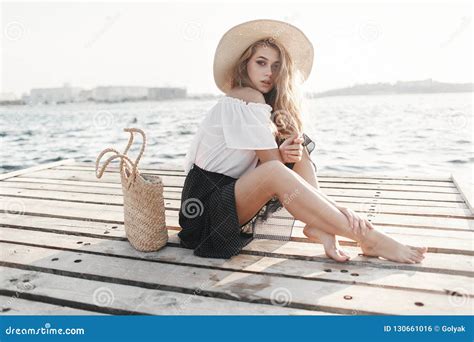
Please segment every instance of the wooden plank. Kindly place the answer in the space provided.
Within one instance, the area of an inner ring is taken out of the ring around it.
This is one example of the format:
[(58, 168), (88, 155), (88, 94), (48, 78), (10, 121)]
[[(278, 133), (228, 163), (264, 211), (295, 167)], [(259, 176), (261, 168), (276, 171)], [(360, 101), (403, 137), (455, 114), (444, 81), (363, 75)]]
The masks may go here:
[(98, 237), (103, 236), (112, 239), (125, 239), (125, 233), (123, 224), (107, 223), (96, 221), (77, 220), (73, 219), (58, 218), (47, 216), (31, 216), (26, 214), (24, 215), (0, 215), (0, 226), (8, 226), (22, 228), (27, 228), (31, 230), (41, 230), (53, 232), (61, 232), (65, 234), (73, 234), (79, 236), (91, 236)]
[[(2, 226), (21, 228), (23, 232), (33, 230), (85, 237), (100, 238), (106, 240), (115, 240), (126, 241), (123, 224), (113, 224), (53, 218), (52, 217), (16, 216), (10, 215), (5, 218), (0, 218)], [(403, 269), (414, 271), (420, 271), (461, 275), (474, 276), (474, 257), (465, 255), (441, 254), (428, 252), (427, 256), (422, 264), (403, 265), (376, 258), (367, 257), (358, 255), (361, 251), (359, 247), (343, 246), (352, 258), (351, 264), (358, 265), (366, 265), (375, 267)], [(294, 259), (323, 261), (335, 263), (325, 255), (323, 246), (319, 244), (306, 242), (284, 242), (272, 240), (265, 240), (255, 239), (241, 253), (257, 253), (264, 256), (274, 256)], [(178, 246), (179, 242), (177, 235), (178, 231), (168, 230), (170, 246)]]
[(322, 260), (312, 261), (259, 256), (241, 254), (229, 260), (195, 257), (190, 250), (168, 246), (156, 252), (150, 253), (138, 252), (131, 248), (127, 241), (119, 241), (115, 240), (107, 241), (97, 238), (88, 238), (54, 233), (33, 231), (26, 234), (21, 229), (0, 228), (0, 238), (2, 242), (50, 248), (111, 256), (134, 258), (138, 260), (151, 260), (164, 263), (197, 266), (204, 266), (208, 268), (231, 271), (238, 271), (253, 274), (263, 274), (287, 277), (321, 280), (346, 284), (355, 284), (388, 288), (417, 290), (443, 294), (451, 288), (465, 288), (464, 294), (474, 297), (474, 283), (471, 277), (444, 274), (443, 278), (434, 273), (416, 272), (405, 270), (397, 270), (371, 267), (367, 265), (352, 265), (327, 263)]
[[(437, 230), (417, 228), (416, 229), (385, 226), (380, 226), (376, 229), (382, 232), (402, 243), (417, 246), (427, 246), (429, 251), (435, 253), (448, 253), (455, 254), (474, 255), (473, 238), (473, 232), (464, 232), (456, 231), (449, 235), (443, 230)], [(303, 233), (303, 227), (294, 227), (292, 234), (292, 241), (297, 241), (308, 242), (307, 238)], [(339, 237), (339, 241), (342, 246), (358, 246), (357, 242), (345, 237)]]
[[(326, 173), (317, 173), (318, 180), (322, 182), (350, 183), (375, 184), (407, 185), (423, 185), (437, 187), (453, 187), (453, 185), (450, 178), (441, 178), (441, 180), (430, 181), (416, 180), (410, 180), (391, 178), (380, 178), (364, 175), (358, 178), (353, 177), (349, 178), (338, 177), (333, 174), (335, 177), (328, 176)], [(140, 172), (155, 175), (171, 175), (185, 177), (186, 175), (183, 170), (178, 170), (166, 169), (162, 167), (150, 168), (144, 168), (140, 167)], [(86, 166), (65, 165), (53, 168), (59, 170), (88, 171), (95, 172), (95, 165)], [(107, 173), (118, 173), (118, 166), (110, 166), (104, 171)]]
[[(385, 226), (379, 226), (377, 229), (397, 239), (409, 244), (419, 244), (421, 241), (428, 246), (430, 251), (442, 253), (463, 253), (468, 255), (473, 254), (471, 240), (472, 242), (473, 232), (459, 231), (451, 231), (416, 228)], [(0, 225), (7, 226), (41, 228), (49, 228), (54, 229), (55, 222), (62, 222), (60, 228), (65, 225), (69, 226), (69, 221), (56, 218), (52, 218), (23, 215), (19, 216), (11, 215), (6, 215), (0, 218)], [(76, 221), (72, 220), (71, 224), (83, 222), (88, 226), (96, 226), (95, 235), (113, 234), (119, 232), (123, 232), (117, 235), (108, 235), (124, 237), (123, 224), (117, 225), (93, 221)], [(302, 230), (304, 223), (298, 221), (293, 233), (294, 241), (307, 241), (307, 238), (303, 235)], [(344, 237), (339, 237), (341, 244), (347, 246), (357, 246), (356, 242)], [(168, 227), (171, 229), (179, 229), (179, 227)], [(116, 227), (113, 231), (110, 227)]]
[[(14, 210), (27, 214), (46, 215), (57, 217), (77, 218), (91, 220), (97, 220), (121, 223), (123, 222), (123, 208), (115, 205), (95, 204), (49, 200), (22, 198), (17, 198), (0, 196), (0, 212), (8, 212)], [(474, 221), (469, 219), (436, 217), (436, 218), (417, 216), (383, 214), (379, 214), (371, 221), (376, 225), (383, 225), (430, 228), (436, 229), (463, 230), (469, 231), (473, 229), (474, 225)], [(178, 227), (178, 210), (166, 210), (167, 225)]]
[[(153, 166), (140, 163), (140, 170), (165, 170), (175, 172), (179, 172), (183, 173), (184, 171), (183, 166), (179, 163), (161, 163), (158, 165), (153, 165)], [(95, 170), (95, 162), (84, 162), (76, 160), (71, 166), (82, 168), (91, 168)], [(108, 166), (106, 171), (113, 169), (118, 170), (119, 161), (115, 161)]]
[[(441, 175), (439, 176), (431, 176), (409, 175), (405, 173), (386, 175), (378, 173), (368, 173), (368, 172), (359, 174), (355, 173), (333, 172), (323, 171), (318, 172), (318, 176), (327, 177), (354, 179), (367, 178), (385, 180), (389, 180), (393, 179), (400, 180), (428, 181), (441, 182), (446, 182), (450, 183), (452, 179), (448, 176)], [(140, 170), (159, 171), (164, 170), (168, 171), (183, 172), (182, 166), (176, 165), (159, 165), (155, 167), (151, 167), (146, 165), (140, 165)], [(95, 163), (87, 162), (81, 162), (77, 161), (72, 165), (77, 166), (84, 166), (95, 170)], [(111, 165), (110, 168), (118, 168), (117, 166)]]
[(471, 212), (474, 213), (474, 195), (473, 186), (474, 182), (472, 174), (470, 179), (457, 173), (451, 174), (452, 180)]
[[(441, 274), (445, 273), (459, 275), (474, 276), (474, 260), (473, 256), (436, 253), (427, 253), (425, 258), (421, 264), (411, 265), (403, 265), (391, 262), (378, 258), (367, 257), (360, 255), (361, 251), (360, 248), (345, 246), (344, 248), (351, 257), (357, 256), (356, 260), (353, 259), (345, 264), (361, 261), (367, 262), (371, 265), (386, 268), (412, 270), (421, 270)], [(255, 239), (243, 249), (242, 253), (252, 254), (265, 256), (270, 255), (276, 257), (293, 258), (307, 260), (318, 260), (322, 258), (326, 258), (322, 245), (318, 244), (301, 242), (269, 240), (265, 239)], [(170, 232), (170, 242), (177, 242), (178, 239), (175, 232)]]
[[(327, 177), (318, 177), (318, 181), (320, 186), (328, 188), (330, 187), (357, 188), (371, 188), (397, 189), (409, 191), (429, 191), (455, 193), (458, 191), (452, 182), (442, 182), (440, 186), (440, 182), (426, 181), (416, 181), (394, 180), (384, 180), (367, 178), (355, 179), (346, 179)], [(179, 172), (164, 170), (158, 170), (149, 169), (145, 170), (140, 170), (142, 174), (150, 175), (167, 176), (185, 177), (184, 172)], [(95, 168), (88, 168), (72, 166), (60, 166), (53, 169), (54, 170), (58, 170), (75, 171), (91, 173), (95, 173)], [(114, 177), (118, 176), (118, 167), (113, 170), (106, 170), (105, 173), (110, 174)]]
[[(365, 202), (374, 200), (376, 198), (378, 203), (383, 204), (389, 204), (405, 206), (449, 207), (454, 208), (468, 208), (460, 197), (458, 201), (451, 201), (404, 199), (399, 193), (395, 192), (378, 194), (372, 190), (353, 190), (349, 189), (343, 190), (325, 189), (324, 193), (338, 201), (344, 202), (348, 201), (355, 202)], [(18, 177), (0, 183), (0, 187), (20, 186), (24, 188), (32, 189), (43, 188), (47, 185), (53, 190), (62, 189), (67, 186), (69, 191), (85, 193), (110, 194), (121, 194), (121, 185), (118, 183), (75, 181), (48, 179), (39, 179), (24, 177)], [(181, 187), (167, 187), (165, 183), (164, 191), (168, 198), (180, 199)]]
[(21, 175), (23, 175), (31, 173), (36, 171), (54, 168), (56, 166), (63, 165), (76, 162), (73, 160), (75, 159), (67, 159), (59, 161), (50, 163), (48, 163), (42, 164), (28, 168), (23, 169), (10, 172), (2, 174), (0, 174), (0, 181), (3, 180)]
[(0, 282), (0, 291), (19, 292), (15, 282), (11, 282), (10, 279), (28, 280), (28, 291), (24, 291), (20, 294), (29, 298), (57, 303), (64, 303), (73, 307), (90, 309), (90, 314), (113, 314), (128, 315), (132, 314), (153, 315), (171, 315), (184, 314), (188, 315), (231, 314), (244, 314), (291, 315), (329, 315), (324, 312), (286, 308), (278, 306), (243, 303), (216, 298), (208, 298), (189, 293), (181, 293), (159, 289), (142, 288), (131, 285), (109, 282), (105, 282), (83, 278), (77, 275), (73, 277), (50, 273), (48, 269), (41, 272), (29, 269), (22, 269), (6, 267), (0, 267), (2, 275)]
[[(435, 252), (443, 252), (460, 253), (469, 255), (473, 254), (472, 247), (469, 243), (473, 238), (469, 239), (472, 235), (471, 231), (427, 230), (387, 226), (389, 227), (379, 226), (376, 228), (392, 236), (409, 244), (416, 245), (423, 241), (423, 243), (428, 245), (430, 251)], [(68, 210), (67, 215), (53, 215), (58, 211), (58, 207), (54, 207), (50, 205), (46, 205), (36, 209), (38, 215), (44, 212), (44, 210), (49, 210), (49, 213), (42, 216), (28, 216), (33, 208), (23, 212), (23, 215), (8, 214), (0, 219), (0, 224), (15, 224), (23, 219), (24, 225), (35, 225), (37, 221), (47, 220), (47, 216), (63, 218), (82, 218), (82, 220), (91, 224), (95, 220), (98, 225), (102, 226), (107, 223), (117, 226), (123, 224), (123, 213), (119, 210), (115, 212), (107, 212), (103, 210), (98, 211), (92, 207), (88, 209), (74, 208), (66, 207)], [(302, 233), (303, 222), (297, 221), (300, 228), (295, 228), (292, 237), (292, 241), (307, 241), (306, 237)], [(167, 215), (167, 224), (170, 229), (180, 229), (177, 217), (171, 217)], [(344, 245), (356, 245), (356, 243), (343, 237), (340, 242)], [(102, 228), (102, 234), (108, 234), (111, 232)]]
[[(404, 243), (415, 245), (421, 240), (428, 246), (430, 251), (434, 252), (451, 253), (473, 254), (472, 242), (473, 232), (469, 231), (454, 231), (435, 229), (430, 229), (390, 226), (385, 226), (381, 225), (376, 228)], [(292, 235), (294, 241), (307, 241), (306, 237), (302, 232), (302, 228), (306, 225), (300, 221), (296, 221), (296, 225)], [(26, 213), (34, 209), (21, 202), (23, 198), (12, 198), (12, 203), (18, 200), (20, 204), (16, 206), (24, 209)], [(172, 222), (174, 226), (179, 229), (179, 224), (176, 217), (166, 217), (169, 227)], [(356, 245), (356, 242), (343, 237), (340, 240), (343, 245)], [(0, 224), (12, 224), (16, 220), (6, 218), (0, 219)], [(116, 219), (122, 224), (122, 211), (117, 208), (118, 214), (113, 214)], [(97, 218), (97, 216), (90, 216), (91, 210), (87, 210), (88, 219)], [(50, 209), (49, 214), (57, 213), (57, 207)], [(103, 219), (103, 211), (94, 211)], [(283, 208), (281, 215), (290, 215)], [(169, 208), (170, 200), (165, 200), (165, 205)], [(69, 207), (68, 201), (61, 204)], [(16, 209), (14, 204), (10, 204), (12, 209)], [(78, 215), (77, 210), (70, 215)], [(48, 208), (53, 207), (48, 204)], [(37, 213), (42, 213), (39, 209)], [(36, 220), (32, 217), (32, 221)], [(173, 209), (178, 210), (178, 208)]]
[[(15, 315), (70, 315), (104, 315), (104, 314), (78, 309), (71, 308), (66, 306), (57, 305), (23, 299), (19, 297), (21, 295), (16, 291), (12, 296), (0, 295), (0, 302), (1, 310), (0, 314), (4, 316)], [(1, 276), (6, 276), (3, 272)]]
[(332, 283), (323, 281), (303, 279), (296, 279), (232, 271), (212, 270), (200, 267), (182, 266), (178, 264), (169, 264), (90, 254), (65, 251), (47, 248), (0, 243), (0, 248), (5, 251), (1, 257), (4, 265), (26, 268), (37, 271), (50, 270), (56, 274), (67, 275), (71, 277), (86, 278), (118, 283), (125, 283), (146, 288), (150, 287), (185, 292), (194, 292), (197, 284), (201, 295), (244, 302), (271, 303), (277, 293), (283, 293), (288, 297), (287, 307), (347, 314), (355, 312), (362, 314), (404, 314), (408, 312), (419, 314), (472, 315), (472, 298), (468, 297), (466, 301), (457, 306), (453, 305), (452, 295), (416, 291)]
[[(419, 199), (423, 199), (427, 198), (431, 199), (435, 198), (438, 200), (462, 200), (455, 187), (449, 188), (435, 188), (422, 186), (420, 187), (411, 186), (409, 191), (404, 187), (400, 185), (389, 185), (385, 187), (381, 185), (363, 185), (339, 183), (332, 183), (331, 187), (327, 184), (322, 184), (320, 188), (346, 189), (374, 190), (377, 192), (387, 191), (398, 197), (402, 195), (407, 198)], [(66, 170), (43, 170), (28, 174), (28, 178), (47, 179), (70, 180), (106, 183), (120, 183), (120, 177), (118, 173), (105, 173), (101, 179), (96, 178), (95, 172), (86, 172)], [(163, 183), (170, 187), (182, 187), (184, 183), (184, 178), (175, 176), (161, 176)]]
[[(103, 194), (89, 194), (57, 190), (37, 189), (29, 189), (9, 187), (4, 187), (0, 186), (0, 195), (9, 197), (28, 198), (69, 201), (97, 204), (104, 204), (123, 205), (123, 197), (121, 194), (117, 195)], [(446, 217), (469, 218), (474, 219), (474, 214), (471, 213), (469, 209), (453, 208), (435, 208), (398, 206), (394, 205), (385, 205), (367, 200), (366, 202), (355, 203), (351, 202), (345, 202), (347, 206), (357, 212), (369, 212), (414, 215), (425, 216)], [(180, 206), (180, 199), (168, 199), (164, 191), (165, 205), (167, 209), (179, 210)]]

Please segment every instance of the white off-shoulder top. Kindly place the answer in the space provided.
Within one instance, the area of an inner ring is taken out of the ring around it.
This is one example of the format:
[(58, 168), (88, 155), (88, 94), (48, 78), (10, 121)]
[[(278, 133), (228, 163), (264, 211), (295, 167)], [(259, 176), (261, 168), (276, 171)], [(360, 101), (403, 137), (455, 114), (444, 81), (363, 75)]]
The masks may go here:
[(258, 160), (255, 150), (262, 150), (278, 148), (272, 128), (271, 114), (272, 108), (269, 104), (246, 102), (240, 99), (224, 96), (207, 112), (192, 142), (185, 159), (184, 168), (186, 175), (194, 164), (208, 171), (221, 173), (234, 178), (238, 178), (256, 167)]

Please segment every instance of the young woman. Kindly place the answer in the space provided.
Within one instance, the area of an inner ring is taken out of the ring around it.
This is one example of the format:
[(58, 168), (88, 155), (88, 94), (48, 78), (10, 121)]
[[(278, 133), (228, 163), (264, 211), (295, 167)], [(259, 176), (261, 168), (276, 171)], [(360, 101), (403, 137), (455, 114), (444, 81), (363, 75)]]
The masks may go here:
[(349, 256), (340, 248), (335, 235), (344, 236), (357, 241), (365, 255), (382, 257), (393, 261), (405, 263), (418, 263), (422, 261), (428, 248), (405, 245), (374, 229), (371, 223), (350, 209), (338, 204), (320, 191), (315, 173), (316, 167), (309, 156), (315, 146), (310, 138), (303, 133), (297, 89), (297, 83), (307, 79), (311, 70), (313, 59), (313, 46), (301, 31), (288, 23), (272, 20), (254, 20), (234, 27), (223, 36), (216, 50), (214, 61), (214, 76), (216, 84), (225, 94), (204, 118), (187, 154), (184, 168), (187, 174), (182, 193), (179, 222), (182, 229), (179, 235), (182, 246), (194, 249), (194, 254), (202, 257), (228, 258), (239, 253), (243, 247), (251, 241), (252, 236), (244, 229), (262, 209), (277, 203), (284, 206), (296, 219), (305, 223), (304, 233), (310, 240), (322, 242), (327, 256), (341, 262), (348, 260)]

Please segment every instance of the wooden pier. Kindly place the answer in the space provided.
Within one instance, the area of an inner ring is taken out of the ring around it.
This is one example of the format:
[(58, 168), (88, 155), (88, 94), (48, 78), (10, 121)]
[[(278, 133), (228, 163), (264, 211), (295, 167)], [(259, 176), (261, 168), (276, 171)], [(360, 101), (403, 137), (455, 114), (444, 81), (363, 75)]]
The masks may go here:
[(430, 246), (422, 264), (402, 264), (362, 255), (355, 241), (341, 238), (341, 243), (352, 256), (351, 262), (338, 263), (326, 257), (322, 245), (308, 242), (302, 233), (303, 224), (299, 221), (291, 241), (255, 239), (239, 255), (227, 260), (195, 257), (191, 250), (180, 248), (178, 237), (178, 213), (184, 173), (177, 169), (141, 169), (141, 173), (158, 174), (164, 180), (167, 223), (170, 239), (168, 245), (158, 252), (144, 253), (134, 250), (125, 238), (120, 178), (117, 168), (110, 168), (99, 181), (96, 177), (94, 164), (67, 160), (0, 175), (0, 298), (2, 315), (93, 315), (116, 314), (173, 315), (189, 314), (222, 315), (230, 314), (247, 315), (355, 315), (378, 314), (401, 315), (472, 315), (474, 289), (473, 242), (474, 215), (469, 197), (470, 189), (453, 177), (447, 178), (344, 175), (317, 173), (322, 191), (336, 200), (369, 217), (377, 228), (405, 243)]

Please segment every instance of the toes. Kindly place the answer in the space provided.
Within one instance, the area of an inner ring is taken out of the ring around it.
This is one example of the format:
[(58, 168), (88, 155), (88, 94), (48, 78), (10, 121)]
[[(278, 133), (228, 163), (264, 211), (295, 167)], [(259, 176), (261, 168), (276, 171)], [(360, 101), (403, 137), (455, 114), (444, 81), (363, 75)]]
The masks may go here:
[(427, 252), (428, 248), (426, 247), (419, 247), (409, 246), (412, 251), (417, 251), (415, 252), (423, 254)]
[(340, 254), (344, 255), (342, 256), (350, 257), (349, 253), (348, 255), (344, 250), (339, 250), (340, 252)]
[(424, 252), (418, 251), (415, 253), (417, 257), (422, 258), (424, 258), (425, 257), (423, 253)]
[(424, 255), (420, 255), (418, 258), (419, 261), (421, 261), (426, 257)]
[(410, 259), (416, 263), (420, 263), (424, 258), (424, 256), (418, 254), (414, 254), (416, 255), (413, 255)]
[(423, 254), (415, 253), (413, 254), (412, 255), (410, 259), (411, 259), (417, 262), (421, 262), (424, 258)]
[(332, 249), (326, 251), (327, 256), (339, 262), (343, 262), (348, 260), (349, 258), (346, 256), (342, 255), (338, 249)]
[(337, 257), (338, 255), (338, 260), (341, 261), (345, 261), (349, 259), (349, 256), (345, 255), (342, 251), (337, 250), (336, 253)]

